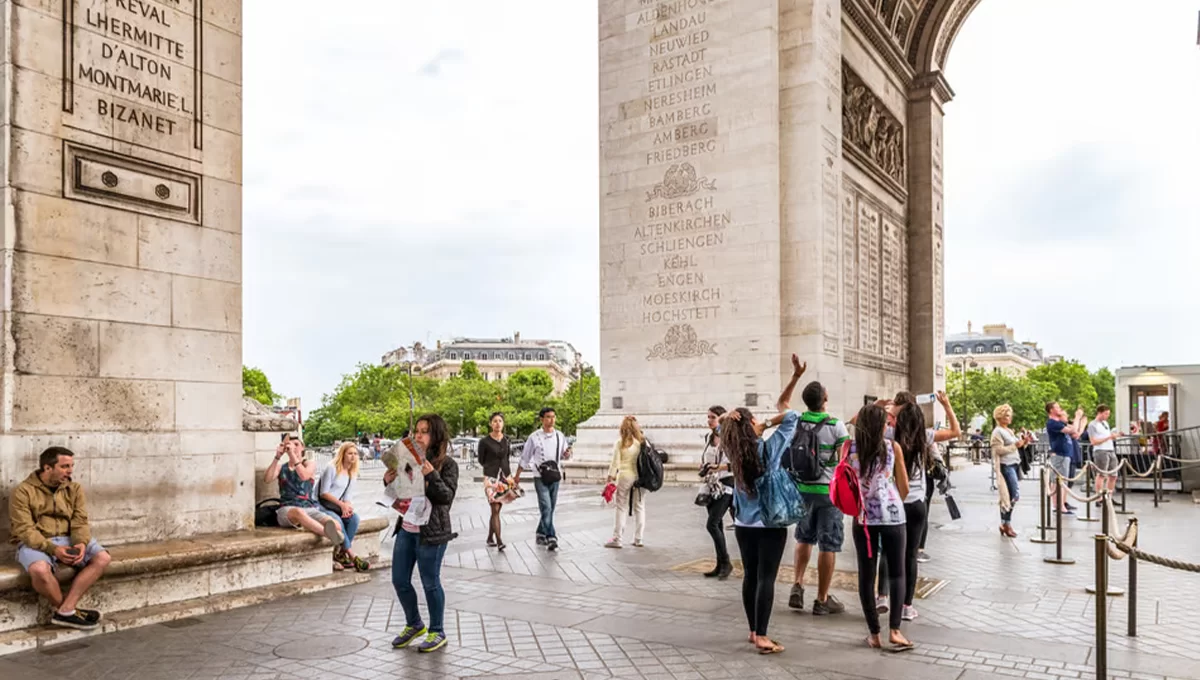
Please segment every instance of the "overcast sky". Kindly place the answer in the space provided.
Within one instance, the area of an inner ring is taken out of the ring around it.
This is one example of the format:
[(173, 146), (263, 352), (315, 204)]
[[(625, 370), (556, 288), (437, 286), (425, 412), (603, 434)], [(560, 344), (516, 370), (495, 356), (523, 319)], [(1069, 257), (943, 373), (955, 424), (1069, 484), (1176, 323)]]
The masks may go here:
[[(257, 0), (244, 4), (244, 331), (244, 362), (264, 368), (279, 393), (302, 397), (307, 411), (359, 362), (374, 362), (396, 346), (458, 335), (552, 337), (572, 341), (593, 364), (598, 352), (596, 3), (590, 0), (484, 0), (432, 3), (363, 0), (354, 12), (333, 12), (316, 0)], [(1200, 48), (1196, 44), (1196, 2), (1154, 0), (1131, 12), (1127, 0), (985, 0), (968, 21), (952, 51), (947, 76), (958, 97), (946, 107), (946, 332), (965, 330), (966, 323), (1008, 322), (1021, 337), (1094, 366), (1199, 362), (1200, 304), (1191, 274), (1200, 253), (1200, 225), (1193, 199), (1200, 184)]]

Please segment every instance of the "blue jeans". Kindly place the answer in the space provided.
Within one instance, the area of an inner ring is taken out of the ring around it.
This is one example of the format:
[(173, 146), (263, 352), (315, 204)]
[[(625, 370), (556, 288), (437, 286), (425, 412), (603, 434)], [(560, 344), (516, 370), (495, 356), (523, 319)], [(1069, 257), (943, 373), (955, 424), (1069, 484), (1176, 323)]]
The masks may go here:
[(414, 564), (419, 571), (429, 612), (429, 632), (444, 633), (445, 592), (440, 582), (440, 572), (447, 544), (433, 545), (420, 544), (420, 535), (401, 529), (395, 536), (392, 569), (392, 583), (406, 618), (406, 625), (420, 628), (422, 624), (416, 591), (411, 582)]
[(346, 550), (350, 550), (353, 539), (356, 535), (360, 520), (358, 513), (352, 513), (349, 518), (342, 518), (340, 514), (322, 507), (322, 511), (326, 514), (334, 518), (341, 527), (345, 536), (343, 548)]
[(534, 483), (540, 514), (540, 518), (537, 528), (537, 535), (547, 538), (556, 538), (553, 517), (557, 501), (558, 490), (561, 482), (546, 484), (536, 477)]
[(1019, 464), (1012, 464), (1010, 465), (1001, 465), (1000, 468), (1003, 480), (1007, 487), (1011, 504), (1008, 511), (1001, 510), (1001, 518), (1003, 523), (1007, 524), (1011, 523), (1012, 513), (1012, 509), (1020, 497), (1018, 476)]

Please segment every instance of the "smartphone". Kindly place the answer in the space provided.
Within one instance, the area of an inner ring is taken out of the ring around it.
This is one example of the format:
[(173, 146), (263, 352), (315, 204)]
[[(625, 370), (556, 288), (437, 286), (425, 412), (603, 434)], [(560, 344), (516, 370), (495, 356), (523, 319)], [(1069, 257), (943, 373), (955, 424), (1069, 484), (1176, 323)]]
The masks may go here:
[(919, 405), (933, 404), (936, 400), (936, 394), (932, 393), (927, 393), (925, 394), (919, 394), (915, 396), (916, 403)]

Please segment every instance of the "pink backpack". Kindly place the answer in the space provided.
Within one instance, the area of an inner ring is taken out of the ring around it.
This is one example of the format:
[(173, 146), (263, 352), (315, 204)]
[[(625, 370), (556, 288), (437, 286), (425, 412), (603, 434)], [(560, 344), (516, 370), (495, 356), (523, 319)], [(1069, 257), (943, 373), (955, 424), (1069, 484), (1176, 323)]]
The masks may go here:
[(868, 537), (868, 557), (872, 557), (872, 549), (866, 525), (862, 523), (864, 503), (858, 470), (851, 464), (849, 454), (853, 443), (848, 442), (842, 456), (833, 473), (833, 479), (829, 487), (830, 501), (844, 514), (858, 519)]

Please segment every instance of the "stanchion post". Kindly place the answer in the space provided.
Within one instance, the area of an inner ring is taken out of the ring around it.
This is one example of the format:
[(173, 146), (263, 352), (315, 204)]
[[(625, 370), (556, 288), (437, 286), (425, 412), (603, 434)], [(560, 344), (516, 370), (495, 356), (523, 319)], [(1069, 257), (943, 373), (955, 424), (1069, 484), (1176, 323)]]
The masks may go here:
[[(1103, 510), (1101, 519), (1102, 525), (1102, 533), (1106, 536), (1111, 535), (1108, 509), (1108, 505), (1111, 501), (1106, 490), (1101, 493), (1102, 497), (1101, 501)], [(1117, 586), (1110, 585), (1107, 592), (1107, 596), (1121, 596), (1125, 594), (1125, 590)], [(1094, 585), (1087, 585), (1084, 590), (1088, 593), (1095, 594)]]
[[(1093, 464), (1090, 462), (1085, 463), (1085, 495), (1090, 494), (1094, 486), (1093, 479)], [(1087, 501), (1085, 511), (1085, 517), (1077, 518), (1079, 521), (1094, 522), (1099, 520), (1092, 517), (1092, 503)]]
[(1117, 511), (1117, 514), (1132, 514), (1127, 508), (1127, 476), (1126, 469), (1128, 465), (1127, 461), (1120, 466), (1121, 498), (1121, 509)]
[(1040, 530), (1040, 537), (1036, 536), (1029, 540), (1034, 543), (1043, 544), (1052, 542), (1046, 536), (1046, 532), (1049, 522), (1049, 500), (1046, 490), (1047, 475), (1044, 463), (1040, 471), (1040, 490), (1039, 488), (1041, 519), (1039, 528)]
[(1160, 500), (1161, 478), (1160, 474), (1161, 466), (1161, 458), (1155, 460), (1153, 475), (1153, 493), (1154, 507), (1158, 509)]
[[(1137, 558), (1132, 551), (1126, 557), (1129, 563), (1128, 568), (1127, 637), (1137, 637)], [(1137, 538), (1135, 536), (1132, 547), (1137, 548)]]
[(1096, 535), (1094, 539), (1095, 545), (1095, 588), (1096, 620), (1095, 624), (1096, 646), (1096, 668), (1095, 673), (1097, 678), (1107, 678), (1107, 633), (1106, 626), (1108, 585), (1107, 580), (1107, 535)]
[(1057, 502), (1055, 503), (1056, 521), (1055, 534), (1056, 552), (1056, 556), (1052, 558), (1045, 558), (1044, 561), (1048, 563), (1068, 565), (1076, 562), (1071, 558), (1064, 558), (1063, 553), (1063, 523), (1062, 510), (1065, 499), (1063, 495), (1065, 492), (1065, 486), (1062, 477), (1056, 477), (1056, 492)]

